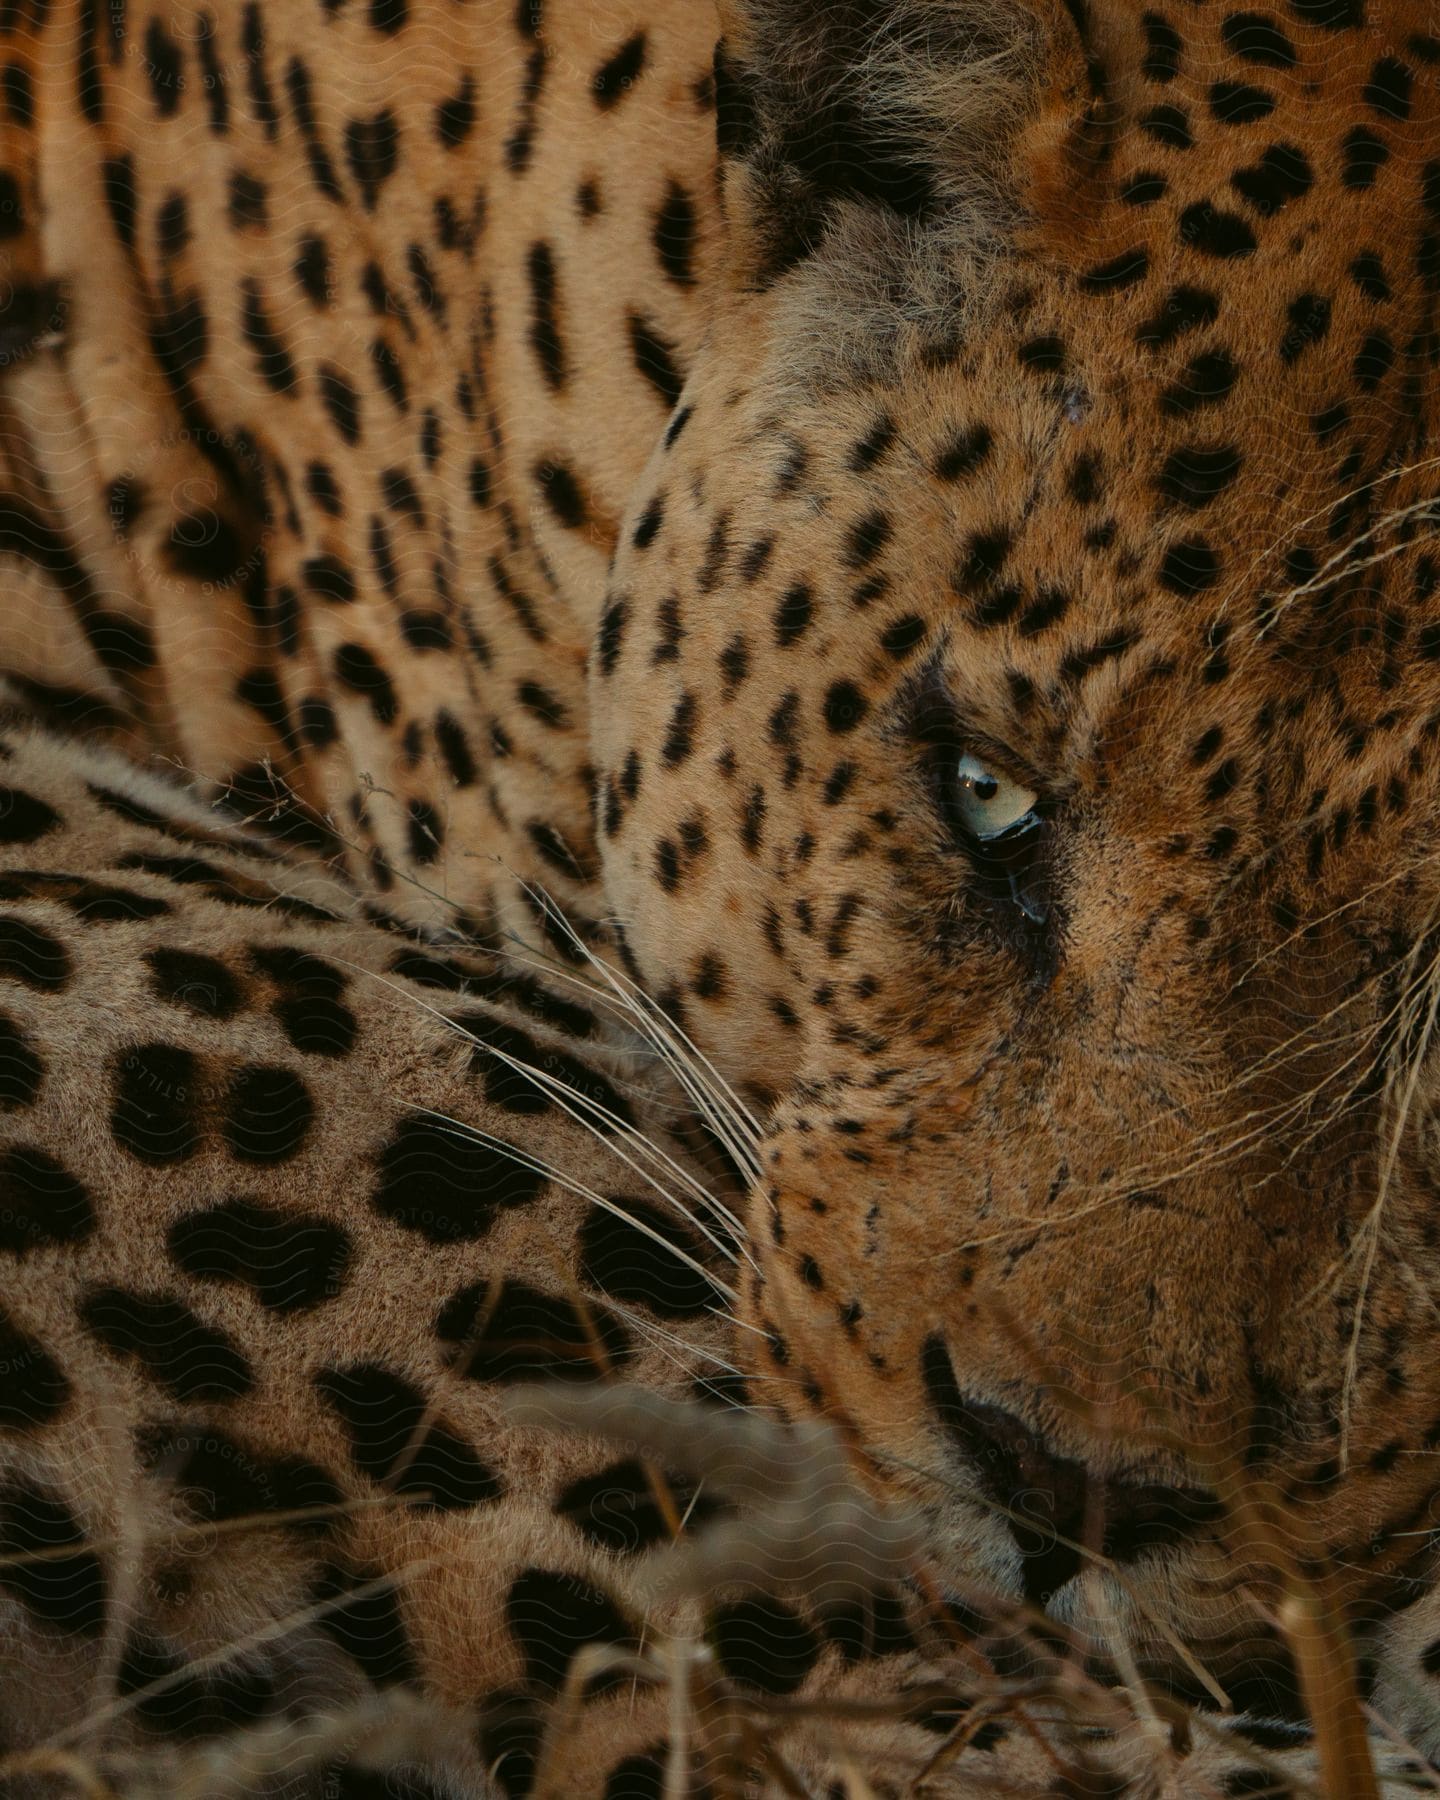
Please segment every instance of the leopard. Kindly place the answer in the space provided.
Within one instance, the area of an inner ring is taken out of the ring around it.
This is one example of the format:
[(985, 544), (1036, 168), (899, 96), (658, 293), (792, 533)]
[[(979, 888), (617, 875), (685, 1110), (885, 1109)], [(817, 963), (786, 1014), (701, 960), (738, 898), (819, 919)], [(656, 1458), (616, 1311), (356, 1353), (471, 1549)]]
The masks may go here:
[[(1440, 268), (1439, 40), (1409, 0), (1135, 6), (1132, 0), (485, 0), (13, 2), (0, 11), (0, 356), (6, 868), (5, 1727), (16, 1791), (464, 1794), (1357, 1792), (1432, 1782), (1440, 1735), (1432, 1043), (1437, 1005), (1431, 745), (1440, 723), (1431, 415)], [(721, 1450), (782, 1486), (825, 1432), (857, 1485), (842, 1563), (893, 1535), (903, 1578), (848, 1609), (767, 1591)], [(1097, 1681), (1134, 1705), (1130, 1730), (1074, 1699)], [(643, 1575), (659, 1552), (694, 1555), (683, 1593)], [(506, 1401), (532, 1375), (560, 1393)]]

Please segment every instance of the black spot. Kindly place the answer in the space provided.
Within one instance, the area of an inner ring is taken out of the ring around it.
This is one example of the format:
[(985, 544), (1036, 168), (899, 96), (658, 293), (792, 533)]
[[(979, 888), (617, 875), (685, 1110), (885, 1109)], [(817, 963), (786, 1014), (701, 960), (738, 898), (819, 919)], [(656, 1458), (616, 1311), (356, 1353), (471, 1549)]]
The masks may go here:
[(20, 63), (10, 62), (0, 72), (0, 90), (10, 121), (26, 131), (33, 127), (35, 116), (33, 85), (28, 71)]
[(618, 1301), (647, 1306), (666, 1318), (692, 1317), (722, 1304), (720, 1292), (702, 1267), (691, 1266), (703, 1261), (701, 1242), (671, 1216), (644, 1202), (626, 1197), (616, 1200), (617, 1212), (596, 1206), (589, 1212), (579, 1234), (580, 1267), (583, 1278)]
[(242, 13), (241, 57), (246, 73), (246, 83), (255, 119), (264, 127), (267, 138), (274, 141), (278, 134), (279, 119), (266, 67), (264, 34), (259, 0), (249, 0)]
[(955, 431), (938, 451), (934, 467), (937, 478), (947, 481), (959, 480), (979, 469), (988, 457), (993, 443), (992, 435), (988, 427), (983, 424)]
[(631, 36), (595, 73), (592, 85), (596, 102), (604, 111), (612, 108), (623, 98), (643, 70), (646, 56), (646, 35), (641, 31)]
[(285, 81), (292, 108), (303, 142), (312, 181), (323, 196), (338, 203), (344, 203), (345, 196), (332, 162), (319, 134), (308, 72), (298, 57), (291, 57), (286, 66)]
[(115, 1672), (115, 1689), (144, 1730), (180, 1741), (197, 1741), (244, 1729), (278, 1710), (274, 1676), (266, 1664), (210, 1663), (194, 1668), (150, 1633), (140, 1628), (127, 1635)]
[(564, 1051), (541, 1045), (509, 1022), (490, 1013), (470, 1012), (455, 1015), (453, 1025), (474, 1040), (469, 1069), (484, 1078), (487, 1100), (515, 1114), (539, 1114), (549, 1111), (557, 1091), (603, 1134), (614, 1129), (616, 1121), (631, 1125), (634, 1119), (628, 1103), (606, 1078)]
[(393, 346), (383, 338), (376, 338), (370, 345), (369, 354), (372, 367), (379, 383), (400, 413), (408, 410), (409, 402), (403, 366)]
[(398, 621), (401, 634), (408, 646), (419, 651), (448, 651), (454, 647), (454, 637), (449, 622), (443, 613), (426, 610), (406, 610), (400, 614)]
[(170, 37), (159, 18), (152, 18), (146, 31), (142, 64), (148, 79), (157, 113), (162, 117), (172, 117), (178, 108), (184, 84), (183, 61), (179, 48)]
[(50, 1423), (64, 1408), (70, 1395), (70, 1381), (44, 1347), (0, 1310), (0, 1429), (19, 1431), (36, 1430)]
[(1168, 190), (1168, 183), (1164, 177), (1153, 172), (1141, 171), (1126, 179), (1119, 187), (1119, 197), (1123, 203), (1136, 207), (1150, 205), (1162, 198)]
[(344, 687), (368, 700), (377, 723), (387, 726), (393, 722), (399, 710), (399, 704), (389, 678), (366, 646), (356, 643), (345, 643), (335, 651), (333, 661), (336, 678)]
[(127, 473), (116, 477), (107, 488), (105, 498), (106, 513), (116, 534), (122, 538), (129, 538), (148, 498), (146, 486), (131, 474)]
[(662, 760), (667, 768), (678, 768), (689, 758), (694, 746), (694, 733), (697, 704), (695, 695), (687, 691), (676, 704), (668, 725), (661, 752)]
[(1380, 169), (1389, 158), (1388, 144), (1365, 127), (1358, 127), (1347, 134), (1342, 144), (1342, 184), (1349, 189), (1362, 190), (1373, 186)]
[(856, 684), (849, 681), (838, 681), (830, 684), (824, 705), (824, 716), (827, 727), (832, 733), (840, 734), (849, 732), (859, 725), (868, 711), (868, 704)]
[(1023, 588), (1013, 585), (995, 589), (972, 609), (972, 618), (977, 626), (987, 629), (1009, 622), (1019, 609), (1025, 597)]
[(1207, 290), (1183, 286), (1171, 291), (1160, 310), (1136, 330), (1136, 342), (1142, 347), (1156, 349), (1167, 346), (1185, 333), (1215, 323), (1219, 313), (1219, 298)]
[(298, 730), (302, 741), (314, 748), (323, 748), (334, 742), (338, 735), (338, 725), (333, 711), (326, 700), (317, 696), (311, 695), (303, 698), (298, 709)]
[(548, 508), (557, 520), (568, 529), (579, 529), (587, 523), (588, 514), (583, 493), (573, 471), (563, 462), (546, 459), (535, 463), (533, 471), (534, 479), (540, 487)]
[[(63, 1164), (44, 1151), (18, 1145), (0, 1155), (0, 1251), (19, 1256), (36, 1247), (77, 1243), (88, 1237), (94, 1229), (95, 1215), (89, 1191)], [(6, 1022), (0, 1019), (0, 1105), (4, 1104), (6, 1069)]]
[[(338, 483), (332, 470), (326, 462), (315, 458), (306, 465), (305, 487), (319, 507), (329, 516), (338, 518), (343, 515), (344, 507)], [(298, 626), (293, 634), (294, 642), (289, 652), (294, 655), (298, 649)], [(318, 558), (317, 561), (338, 561), (339, 558)]]
[(626, 1757), (610, 1771), (601, 1800), (663, 1800), (665, 1788), (665, 1751), (661, 1748)]
[[(167, 560), (177, 573), (203, 583), (226, 586), (235, 580), (246, 557), (246, 551), (233, 524), (213, 511), (178, 514), (170, 525), (166, 547)], [(281, 347), (276, 353), (279, 360), (267, 365), (276, 374), (279, 387), (287, 386), (294, 370), (287, 374), (281, 363), (289, 359)], [(145, 653), (148, 659), (153, 659), (153, 651), (147, 646)], [(267, 354), (256, 339), (257, 350)]]
[(1414, 76), (1409, 67), (1393, 56), (1386, 56), (1378, 60), (1373, 67), (1363, 94), (1364, 103), (1383, 117), (1397, 121), (1409, 119)]
[(655, 848), (655, 873), (657, 881), (663, 892), (673, 894), (679, 885), (680, 873), (679, 851), (673, 840), (665, 838), (658, 841)]
[(441, 103), (435, 108), (435, 133), (445, 150), (456, 148), (466, 140), (473, 128), (476, 117), (475, 90), (472, 77), (467, 73), (457, 94)]
[(1239, 375), (1239, 369), (1228, 354), (1222, 351), (1210, 351), (1194, 357), (1178, 378), (1161, 396), (1160, 410), (1171, 417), (1185, 416), (1206, 406), (1215, 404), (1227, 397)]
[[(231, 224), (238, 229), (262, 229), (268, 225), (267, 191), (264, 182), (245, 170), (237, 169), (231, 174), (228, 186), (228, 213)], [(164, 211), (157, 220), (157, 234), (162, 255), (176, 256), (189, 240), (189, 225), (184, 213), (184, 197), (176, 195), (174, 204), (180, 209), (177, 217), (168, 217)]]
[(345, 562), (332, 552), (308, 558), (301, 566), (301, 574), (307, 590), (317, 599), (331, 604), (344, 605), (353, 603), (357, 590), (353, 574)]
[(32, 843), (60, 824), (60, 816), (48, 803), (19, 789), (0, 783), (0, 845), (18, 845)]
[(880, 554), (892, 535), (892, 528), (889, 520), (883, 512), (875, 510), (853, 524), (847, 531), (843, 555), (847, 568), (856, 569), (866, 567)]
[(1384, 332), (1368, 334), (1355, 356), (1353, 366), (1354, 379), (1363, 392), (1372, 392), (1377, 388), (1393, 366), (1395, 356), (1394, 345)]
[(786, 691), (773, 709), (767, 722), (767, 736), (774, 745), (788, 748), (794, 745), (801, 698), (798, 690), (793, 688)]
[(627, 599), (618, 595), (608, 603), (602, 615), (596, 638), (596, 655), (601, 675), (608, 676), (613, 673), (621, 653), (629, 611)]
[(1168, 20), (1154, 13), (1147, 12), (1143, 19), (1146, 41), (1146, 51), (1141, 64), (1142, 73), (1147, 80), (1163, 85), (1173, 80), (1178, 72), (1182, 48), (1181, 35)]
[(1193, 137), (1187, 115), (1182, 109), (1168, 104), (1151, 109), (1141, 116), (1138, 122), (1141, 129), (1155, 141), (1167, 147), (1184, 150), (1193, 146)]
[(1063, 341), (1056, 336), (1047, 335), (1030, 339), (1022, 343), (1017, 354), (1017, 359), (1022, 367), (1041, 373), (1055, 373), (1063, 368), (1065, 355)]
[(1149, 258), (1145, 250), (1137, 245), (1104, 263), (1091, 268), (1080, 277), (1079, 285), (1083, 291), (1109, 293), (1121, 291), (1143, 280), (1149, 271)]
[[(673, 1540), (672, 1528), (643, 1463), (632, 1457), (570, 1483), (555, 1500), (556, 1514), (569, 1520), (592, 1544), (620, 1555), (634, 1555)], [(668, 1498), (675, 1519), (692, 1529), (715, 1515), (716, 1508), (702, 1499), (697, 1503), (693, 1486), (667, 1473), (656, 1471), (655, 1480)]]
[(796, 582), (786, 592), (776, 609), (774, 621), (775, 641), (779, 647), (787, 648), (799, 640), (811, 626), (814, 614), (814, 598), (811, 588), (804, 582)]
[(1172, 593), (1183, 596), (1190, 596), (1211, 586), (1219, 578), (1220, 558), (1214, 549), (1203, 539), (1191, 537), (1173, 544), (1166, 552), (1158, 573), (1159, 584)]
[(1287, 309), (1287, 326), (1280, 345), (1281, 361), (1291, 367), (1310, 345), (1323, 340), (1329, 331), (1331, 319), (1331, 302), (1324, 296), (1308, 292), (1297, 297)]
[(1218, 122), (1224, 124), (1243, 124), (1255, 122), (1268, 116), (1275, 108), (1275, 97), (1266, 90), (1251, 85), (1230, 80), (1221, 80), (1212, 84), (1209, 93), (1211, 112)]
[[(633, 1651), (638, 1641), (631, 1626), (611, 1597), (568, 1574), (531, 1567), (512, 1583), (506, 1601), (506, 1621), (523, 1657), (528, 1686), (545, 1696), (559, 1693), (572, 1659), (582, 1648), (593, 1644)], [(595, 1694), (625, 1678), (613, 1675), (596, 1679), (587, 1691)]]
[(896, 620), (886, 627), (880, 638), (881, 647), (890, 656), (898, 660), (910, 654), (925, 640), (928, 628), (924, 620), (911, 614)]
[[(170, 259), (180, 255), (191, 241), (191, 231), (186, 201), (183, 195), (173, 194), (161, 206), (156, 216), (156, 245), (162, 258)], [(242, 225), (256, 221), (250, 216), (258, 203), (259, 223), (264, 223), (264, 187), (237, 172), (231, 176), (229, 206), (232, 222)]]
[(1061, 679), (1068, 683), (1078, 682), (1091, 672), (1125, 653), (1138, 639), (1133, 631), (1119, 630), (1092, 643), (1067, 652), (1061, 663)]
[(239, 286), (239, 329), (256, 355), (256, 372), (269, 390), (277, 394), (287, 394), (299, 379), (293, 359), (268, 314), (257, 283), (242, 280)]
[(347, 123), (344, 135), (346, 159), (361, 191), (362, 203), (367, 211), (374, 209), (381, 187), (394, 173), (399, 161), (399, 126), (394, 114), (387, 108), (369, 118), (353, 119)]
[(365, 1475), (394, 1492), (414, 1497), (421, 1508), (442, 1511), (465, 1510), (501, 1496), (501, 1481), (464, 1440), (442, 1422), (431, 1422), (431, 1413), (420, 1391), (391, 1371), (375, 1363), (321, 1370), (313, 1379), (323, 1399), (338, 1413), (350, 1437), (352, 1460)]
[(538, 241), (529, 248), (527, 266), (531, 297), (530, 343), (547, 385), (556, 392), (564, 386), (568, 374), (567, 361), (558, 321), (558, 283), (553, 252), (548, 242)]
[(1032, 638), (1041, 634), (1064, 617), (1070, 607), (1070, 596), (1061, 589), (1050, 588), (1041, 591), (1033, 603), (1021, 613), (1017, 628), (1022, 638)]
[(458, 1290), (444, 1305), (435, 1323), (436, 1336), (453, 1347), (449, 1359), (456, 1373), (472, 1380), (506, 1383), (535, 1380), (598, 1381), (634, 1354), (628, 1333), (604, 1307), (541, 1291), (516, 1280), (505, 1280), (496, 1295), (491, 1283), (482, 1281)]
[(1383, 303), (1390, 300), (1392, 292), (1379, 256), (1374, 252), (1363, 252), (1354, 258), (1349, 267), (1350, 276), (1365, 297), (1375, 303)]
[(353, 445), (358, 442), (360, 434), (360, 401), (356, 389), (342, 373), (332, 367), (322, 364), (318, 373), (318, 385), (321, 399), (339, 434), (347, 444)]
[(1306, 156), (1295, 146), (1277, 145), (1266, 150), (1256, 165), (1239, 170), (1231, 176), (1232, 187), (1263, 217), (1273, 216), (1289, 203), (1307, 193), (1313, 183), (1313, 174)]
[(301, 981), (297, 992), (281, 995), (272, 1008), (277, 1022), (294, 1047), (309, 1057), (346, 1057), (355, 1046), (356, 1030), (355, 1013), (340, 1003), (331, 988)]
[(719, 656), (718, 661), (722, 677), (724, 695), (728, 700), (747, 677), (750, 669), (750, 650), (744, 638), (737, 635), (728, 643)]
[(14, 1595), (32, 1614), (71, 1637), (94, 1638), (104, 1629), (108, 1590), (103, 1567), (96, 1555), (85, 1547), (89, 1534), (63, 1501), (21, 1476), (0, 1485), (0, 1585)]
[(467, 1135), (460, 1127), (420, 1118), (405, 1120), (392, 1135), (380, 1156), (378, 1178), (370, 1200), (374, 1210), (403, 1228), (417, 1232), (434, 1244), (479, 1240), (490, 1230), (500, 1210), (530, 1204), (545, 1186), (545, 1177), (504, 1149)]
[(44, 1072), (44, 1065), (26, 1035), (13, 1020), (0, 1013), (0, 1110), (14, 1110), (32, 1105), (37, 1098)]
[(632, 359), (638, 372), (653, 388), (668, 411), (676, 405), (684, 385), (684, 379), (677, 366), (675, 351), (654, 325), (638, 314), (629, 315), (628, 328)]
[(1289, 0), (1290, 7), (1302, 21), (1331, 30), (1355, 30), (1364, 24), (1365, 0)]
[(229, 969), (217, 959), (201, 953), (165, 948), (147, 952), (144, 959), (152, 971), (152, 987), (159, 997), (204, 1017), (223, 1020), (233, 1017), (241, 1005), (240, 989)]
[(864, 437), (855, 443), (848, 458), (848, 465), (853, 472), (862, 472), (874, 466), (884, 455), (895, 441), (896, 431), (894, 420), (887, 414), (881, 414), (876, 420)]
[(1210, 201), (1204, 201), (1186, 208), (1180, 215), (1179, 230), (1182, 241), (1204, 254), (1222, 259), (1232, 259), (1251, 254), (1255, 248), (1255, 238), (1249, 226), (1237, 215), (1218, 208)]
[(518, 1691), (501, 1691), (485, 1697), (481, 1705), (481, 1722), (476, 1736), (487, 1769), (505, 1800), (526, 1800), (532, 1793), (540, 1749), (545, 1736), (545, 1723), (538, 1703)]
[(126, 154), (104, 159), (101, 169), (105, 200), (117, 237), (125, 249), (133, 249), (138, 212), (133, 159)]
[(170, 1253), (185, 1272), (197, 1279), (241, 1282), (253, 1288), (262, 1305), (275, 1312), (288, 1312), (314, 1305), (340, 1291), (350, 1258), (350, 1240), (343, 1230), (321, 1217), (287, 1212), (239, 1199), (185, 1217), (172, 1224), (167, 1240)]
[(1244, 60), (1263, 66), (1282, 69), (1293, 68), (1298, 58), (1291, 42), (1270, 15), (1251, 12), (1230, 14), (1222, 23), (1221, 32), (1222, 40), (1230, 51)]
[(1169, 500), (1194, 511), (1207, 506), (1229, 487), (1238, 475), (1242, 464), (1241, 453), (1231, 445), (1208, 448), (1188, 446), (1172, 453), (1167, 459), (1157, 479), (1158, 490)]
[[(312, 1591), (319, 1612), (315, 1623), (340, 1649), (355, 1660), (369, 1681), (380, 1687), (419, 1680), (420, 1671), (404, 1625), (397, 1587), (380, 1579), (374, 1571), (327, 1567), (322, 1570)], [(422, 1800), (407, 1787), (393, 1800)], [(388, 1784), (374, 1800), (391, 1800)]]
[(642, 550), (649, 548), (658, 533), (664, 518), (664, 497), (656, 494), (650, 499), (635, 527), (631, 540), (635, 547)]
[(14, 914), (0, 915), (0, 980), (11, 979), (42, 992), (55, 992), (64, 988), (72, 972), (71, 958), (65, 947), (52, 932)]
[(196, 1060), (189, 1052), (175, 1045), (149, 1042), (121, 1052), (116, 1059), (110, 1127), (116, 1141), (142, 1161), (157, 1165), (183, 1161), (195, 1154), (201, 1137), (194, 1109), (198, 1097)]
[(178, 1402), (227, 1400), (250, 1393), (254, 1378), (244, 1357), (224, 1333), (205, 1324), (180, 1302), (166, 1296), (147, 1297), (116, 1286), (98, 1286), (87, 1292), (79, 1311), (86, 1330), (115, 1355), (133, 1359)]
[(694, 413), (694, 407), (687, 405), (676, 412), (667, 426), (662, 439), (664, 450), (669, 451), (685, 429)]
[(857, 771), (854, 764), (849, 761), (838, 763), (831, 772), (822, 791), (822, 801), (828, 806), (837, 805), (843, 800), (853, 786)]
[(526, 680), (517, 684), (515, 691), (517, 702), (541, 723), (551, 729), (560, 730), (568, 729), (570, 722), (569, 710), (555, 694), (537, 682)]
[(300, 1078), (285, 1068), (246, 1064), (234, 1072), (225, 1097), (222, 1132), (232, 1155), (243, 1161), (268, 1164), (288, 1160), (301, 1149), (314, 1118), (314, 1103), (308, 1090)]
[(797, 1612), (777, 1599), (765, 1595), (719, 1608), (711, 1619), (711, 1639), (722, 1670), (734, 1681), (772, 1695), (788, 1695), (800, 1687), (812, 1670), (823, 1649), (822, 1641)]

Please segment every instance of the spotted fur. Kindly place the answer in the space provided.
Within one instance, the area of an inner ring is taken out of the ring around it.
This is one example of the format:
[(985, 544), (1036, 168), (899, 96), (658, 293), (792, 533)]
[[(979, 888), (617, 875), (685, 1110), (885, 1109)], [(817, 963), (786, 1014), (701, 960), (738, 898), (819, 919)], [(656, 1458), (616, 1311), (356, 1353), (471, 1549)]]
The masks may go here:
[[(1440, 705), (1432, 444), (1440, 262), (1440, 38), (1401, 0), (1290, 0), (1276, 8), (947, 0), (668, 0), (42, 5), (0, 7), (1, 662), (18, 722), (0, 769), (0, 1169), (5, 1388), (0, 1583), (14, 1779), (47, 1793), (38, 1746), (98, 1748), (118, 1780), (177, 1792), (202, 1745), (331, 1723), (325, 1745), (289, 1739), (249, 1792), (481, 1794), (784, 1791), (756, 1718), (815, 1792), (1099, 1792), (1252, 1793), (1358, 1781), (1363, 1744), (1306, 1743), (1305, 1713), (1360, 1716), (1337, 1620), (1352, 1634), (1379, 1762), (1403, 1785), (1440, 1749), (1431, 1536), (1440, 1449), (1432, 1048), (1436, 1007), (1433, 745)], [(728, 1516), (677, 1439), (676, 1463), (514, 1422), (504, 1393), (535, 1372), (791, 1423), (831, 1422), (873, 1503), (910, 1508), (926, 1547), (862, 1628), (800, 1591), (654, 1600), (637, 1549), (710, 1540)], [(956, 805), (962, 756), (1035, 796), (1022, 852), (978, 841)], [(691, 1632), (712, 1648), (692, 1741), (632, 1665)], [(1125, 1729), (1055, 1707), (1068, 1659), (1143, 1691)], [(1314, 1604), (1331, 1635), (1326, 1689), (1295, 1613)]]

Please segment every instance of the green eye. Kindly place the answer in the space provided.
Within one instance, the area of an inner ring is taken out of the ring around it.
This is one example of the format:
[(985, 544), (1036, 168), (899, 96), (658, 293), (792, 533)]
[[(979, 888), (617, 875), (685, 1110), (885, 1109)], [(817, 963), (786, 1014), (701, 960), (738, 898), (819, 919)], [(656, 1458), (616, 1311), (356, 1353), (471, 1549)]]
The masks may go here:
[(958, 822), (967, 833), (981, 843), (996, 838), (1019, 824), (1031, 814), (1038, 802), (1036, 793), (986, 765), (976, 755), (961, 754), (955, 771), (954, 804)]

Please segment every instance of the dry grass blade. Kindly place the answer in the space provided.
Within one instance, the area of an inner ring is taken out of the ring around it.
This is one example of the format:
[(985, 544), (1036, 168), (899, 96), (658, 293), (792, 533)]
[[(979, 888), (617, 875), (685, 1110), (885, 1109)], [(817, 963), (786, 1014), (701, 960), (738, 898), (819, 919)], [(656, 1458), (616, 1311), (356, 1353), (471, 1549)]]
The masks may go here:
[(832, 1426), (818, 1419), (788, 1426), (740, 1409), (721, 1411), (625, 1386), (590, 1396), (527, 1385), (506, 1396), (505, 1413), (517, 1425), (621, 1440), (664, 1465), (680, 1468), (744, 1510), (741, 1517), (712, 1524), (701, 1539), (652, 1552), (637, 1579), (656, 1605), (705, 1595), (722, 1586), (761, 1588), (794, 1584), (819, 1608), (852, 1602), (907, 1576), (924, 1553), (924, 1536), (918, 1516), (872, 1498), (860, 1485), (842, 1441)]
[(121, 1800), (117, 1792), (102, 1775), (94, 1761), (75, 1753), (49, 1748), (0, 1756), (0, 1784), (35, 1777), (50, 1777), (72, 1784), (75, 1792), (89, 1800)]

